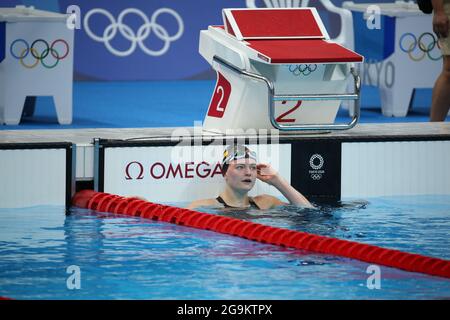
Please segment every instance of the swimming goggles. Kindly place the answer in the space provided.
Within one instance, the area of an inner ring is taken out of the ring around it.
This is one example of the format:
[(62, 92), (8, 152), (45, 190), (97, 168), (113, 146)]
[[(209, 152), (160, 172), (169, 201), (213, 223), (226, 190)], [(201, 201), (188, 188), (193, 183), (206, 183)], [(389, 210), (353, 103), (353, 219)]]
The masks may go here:
[(228, 163), (233, 160), (236, 160), (246, 158), (255, 159), (253, 160), (257, 161), (256, 154), (256, 152), (250, 150), (250, 149), (246, 147), (236, 148), (229, 150), (227, 148), (224, 152), (223, 157), (223, 163)]

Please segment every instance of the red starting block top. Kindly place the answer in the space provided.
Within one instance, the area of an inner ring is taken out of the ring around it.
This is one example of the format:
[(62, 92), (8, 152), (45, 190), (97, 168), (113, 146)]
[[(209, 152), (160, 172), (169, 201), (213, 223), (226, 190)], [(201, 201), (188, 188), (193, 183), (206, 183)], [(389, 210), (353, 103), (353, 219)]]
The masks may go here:
[[(364, 58), (360, 55), (335, 43), (331, 43), (320, 39), (291, 39), (289, 40), (247, 40), (248, 46), (259, 52), (258, 57), (266, 62), (275, 63), (321, 63), (344, 62), (362, 62)], [(269, 59), (266, 59), (259, 54), (263, 55)]]
[(250, 48), (257, 52), (256, 57), (268, 63), (330, 63), (363, 62), (362, 56), (335, 43), (328, 42), (329, 36), (315, 8), (278, 8), (276, 9), (223, 9), (223, 15), (225, 31)]
[(223, 9), (223, 17), (225, 26), (227, 32), (235, 36), (238, 40), (249, 39), (289, 38), (306, 38), (329, 39), (328, 35), (315, 8), (285, 8), (281, 9)]

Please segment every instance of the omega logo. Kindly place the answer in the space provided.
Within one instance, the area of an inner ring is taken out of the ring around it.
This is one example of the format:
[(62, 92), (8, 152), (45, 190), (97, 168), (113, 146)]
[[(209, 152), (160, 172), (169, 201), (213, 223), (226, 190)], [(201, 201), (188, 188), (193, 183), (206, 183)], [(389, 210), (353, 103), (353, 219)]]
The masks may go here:
[(183, 179), (202, 178), (200, 179), (213, 178), (217, 175), (222, 176), (222, 167), (220, 163), (212, 164), (204, 161), (197, 164), (194, 162), (190, 162), (174, 164), (173, 163), (167, 164), (160, 162), (151, 163), (147, 168), (141, 162), (133, 161), (127, 164), (125, 168), (125, 180), (141, 180), (147, 177), (158, 180), (163, 179), (173, 179), (178, 178)]

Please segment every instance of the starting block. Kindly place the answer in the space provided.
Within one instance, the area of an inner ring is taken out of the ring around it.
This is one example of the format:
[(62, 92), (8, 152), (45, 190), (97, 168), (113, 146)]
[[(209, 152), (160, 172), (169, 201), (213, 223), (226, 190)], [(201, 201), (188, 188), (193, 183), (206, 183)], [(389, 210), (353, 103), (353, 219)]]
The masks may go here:
[(14, 8), (0, 8), (0, 124), (14, 125), (19, 124), (27, 97), (46, 96), (53, 96), (59, 124), (70, 124), (72, 120), (73, 53), (74, 31), (67, 26), (67, 22), (69, 15), (39, 10), (32, 7), (18, 6)]
[[(362, 56), (330, 40), (327, 32), (315, 8), (258, 8), (256, 9), (226, 9), (222, 11), (224, 26), (209, 26), (207, 30), (201, 30), (199, 49), (200, 53), (211, 65), (217, 73), (217, 81), (203, 125), (203, 130), (221, 133), (231, 130), (254, 129), (275, 129), (287, 131), (298, 130), (343, 130), (352, 128), (359, 118), (360, 79), (355, 70), (355, 64), (363, 62)], [(343, 100), (355, 100), (355, 113), (349, 123), (334, 123), (340, 105)], [(346, 93), (349, 78), (353, 78), (354, 92)]]

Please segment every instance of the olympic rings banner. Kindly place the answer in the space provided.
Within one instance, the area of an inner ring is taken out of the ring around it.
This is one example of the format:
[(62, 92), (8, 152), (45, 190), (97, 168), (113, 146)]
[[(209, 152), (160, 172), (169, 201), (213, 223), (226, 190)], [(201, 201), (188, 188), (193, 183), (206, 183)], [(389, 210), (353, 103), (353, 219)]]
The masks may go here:
[[(215, 73), (198, 52), (200, 30), (205, 30), (210, 25), (222, 24), (221, 9), (231, 7), (244, 8), (251, 4), (258, 7), (287, 5), (296, 2), (273, 0), (267, 1), (259, 0), (106, 0), (2, 0), (0, 6), (11, 7), (18, 5), (33, 6), (37, 9), (75, 14), (75, 38), (73, 51), (74, 59), (74, 80), (168, 80), (215, 79)], [(66, 46), (60, 41), (51, 46), (56, 39), (42, 39), (34, 44), (17, 41), (13, 48), (5, 48), (6, 52), (12, 54), (24, 68), (57, 68), (66, 53)], [(339, 18), (329, 14), (317, 0), (311, 0), (310, 5), (316, 6), (331, 36), (337, 36), (340, 25)], [(315, 70), (315, 65), (292, 66), (291, 72), (299, 77), (307, 76)], [(335, 5), (340, 5), (343, 0), (334, 0)]]
[[(198, 53), (199, 37), (200, 30), (205, 30), (210, 25), (222, 24), (221, 9), (231, 7), (244, 8), (250, 5), (259, 7), (299, 5), (301, 1), (267, 0), (89, 0), (1, 0), (1, 7), (13, 7), (17, 5), (33, 6), (37, 9), (66, 13), (73, 13), (76, 17), (75, 21), (71, 21), (75, 27), (75, 38), (73, 51), (74, 59), (74, 80), (169, 80), (212, 79), (216, 76), (208, 64)], [(16, 42), (14, 48), (6, 48), (2, 50), (13, 55), (24, 68), (52, 67), (57, 69), (67, 49), (61, 41), (52, 46), (57, 39), (42, 39), (47, 42), (39, 41), (34, 45), (20, 41)], [(310, 0), (310, 5), (316, 7), (331, 37), (337, 36), (340, 29), (339, 17), (328, 12), (318, 0)], [(299, 65), (290, 67), (293, 74), (302, 77), (314, 72), (316, 65)], [(358, 53), (372, 53), (377, 51), (371, 48), (357, 48)], [(343, 0), (333, 0), (334, 5), (341, 6)], [(410, 46), (411, 39), (407, 38), (404, 46)], [(366, 25), (355, 25), (355, 28), (366, 28)], [(393, 2), (386, 0), (381, 0), (376, 2)], [(384, 51), (384, 57), (390, 53)]]
[[(59, 0), (58, 4), (61, 12), (66, 12), (67, 8), (79, 8), (79, 20), (75, 30), (75, 79), (98, 80), (161, 80), (214, 78), (213, 72), (198, 52), (200, 30), (207, 29), (208, 25), (222, 24), (221, 10), (231, 4), (229, 0), (151, 0), (133, 0), (129, 1), (109, 0)], [(233, 0), (232, 6), (245, 7), (245, 0)]]

